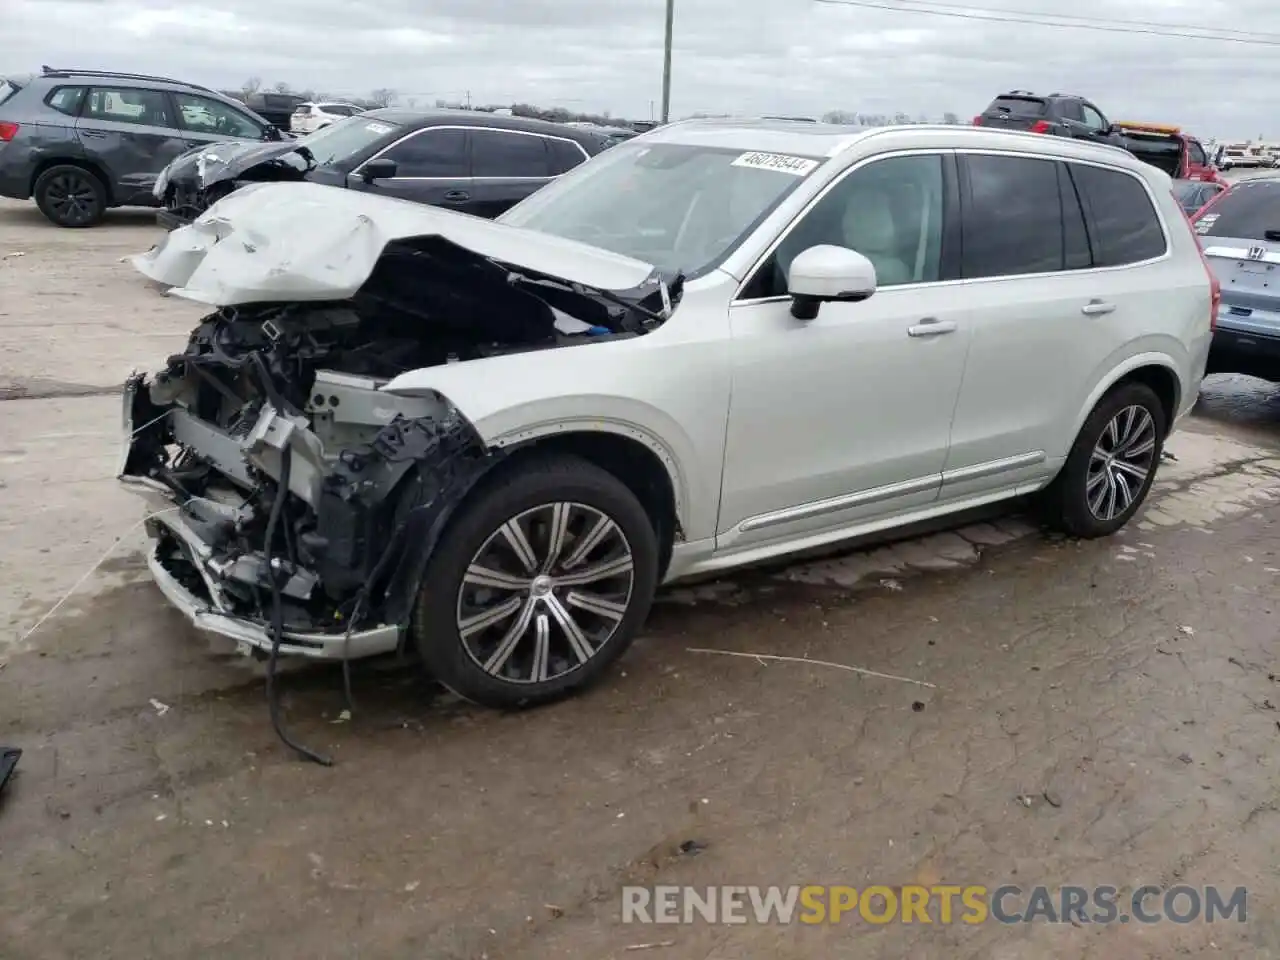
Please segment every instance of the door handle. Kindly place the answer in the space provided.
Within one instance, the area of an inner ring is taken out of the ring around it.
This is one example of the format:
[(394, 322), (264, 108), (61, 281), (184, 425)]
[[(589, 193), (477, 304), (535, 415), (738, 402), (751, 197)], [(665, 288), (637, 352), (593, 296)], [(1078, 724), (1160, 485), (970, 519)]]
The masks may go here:
[(452, 190), (445, 193), (443, 199), (452, 202), (460, 202), (469, 200), (470, 196), (469, 192), (460, 190)]
[(1106, 302), (1098, 299), (1094, 299), (1080, 309), (1083, 315), (1090, 316), (1098, 316), (1107, 314), (1113, 312), (1116, 308), (1115, 304)]
[(931, 337), (955, 332), (959, 326), (953, 321), (941, 321), (935, 318), (924, 318), (917, 324), (910, 326), (907, 330), (908, 336), (915, 338)]
[(88, 138), (105, 139), (107, 135), (105, 132), (89, 130), (80, 130), (79, 133), (83, 136)]

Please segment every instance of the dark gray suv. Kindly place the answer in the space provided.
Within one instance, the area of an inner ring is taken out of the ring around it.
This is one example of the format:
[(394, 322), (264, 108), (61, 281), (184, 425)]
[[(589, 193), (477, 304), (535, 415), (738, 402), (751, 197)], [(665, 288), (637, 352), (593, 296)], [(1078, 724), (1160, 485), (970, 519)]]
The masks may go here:
[(240, 103), (210, 89), (170, 79), (133, 74), (45, 67), (41, 74), (0, 78), (0, 196), (21, 199), (33, 198), (48, 220), (63, 227), (88, 227), (100, 222), (106, 208), (126, 205), (156, 206), (152, 188), (159, 173), (175, 158), (191, 148), (228, 140), (280, 140), (284, 136), (278, 128)]

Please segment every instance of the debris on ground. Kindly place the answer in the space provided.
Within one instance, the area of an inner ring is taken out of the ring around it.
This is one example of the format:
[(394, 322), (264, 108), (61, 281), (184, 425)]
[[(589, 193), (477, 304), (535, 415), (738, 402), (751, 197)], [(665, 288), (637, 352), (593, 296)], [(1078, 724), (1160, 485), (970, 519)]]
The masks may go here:
[(674, 946), (676, 941), (670, 940), (656, 942), (635, 944), (627, 946), (624, 950), (628, 951), (637, 951)]
[(549, 904), (549, 903), (542, 906), (548, 911), (553, 918), (558, 918), (564, 916), (564, 909), (554, 904)]
[(1055, 808), (1059, 808), (1063, 805), (1060, 796), (1054, 791), (1050, 789), (1046, 789), (1043, 793), (1044, 800)]
[(150, 704), (155, 710), (158, 716), (163, 716), (171, 709), (169, 705), (163, 703), (157, 699), (151, 697)]
[(803, 657), (795, 657), (778, 655), (749, 653), (707, 648), (687, 648), (687, 653), (714, 654), (754, 659), (758, 661), (769, 660), (783, 662), (810, 664), (844, 670), (872, 677), (914, 684), (936, 690), (936, 685), (923, 681), (874, 671), (854, 666)]
[(880, 580), (880, 585), (885, 588), (892, 591), (901, 591), (903, 587), (900, 581), (892, 578), (888, 578)]
[(680, 843), (678, 849), (681, 854), (690, 855), (696, 855), (708, 847), (706, 843), (693, 839), (689, 839)]
[(349, 709), (343, 709), (335, 720), (331, 721), (331, 724), (341, 724), (350, 721), (351, 717), (351, 713)]
[(1179, 631), (1185, 635), (1190, 636), (1195, 636), (1195, 630), (1191, 626), (1185, 625), (1179, 626)]

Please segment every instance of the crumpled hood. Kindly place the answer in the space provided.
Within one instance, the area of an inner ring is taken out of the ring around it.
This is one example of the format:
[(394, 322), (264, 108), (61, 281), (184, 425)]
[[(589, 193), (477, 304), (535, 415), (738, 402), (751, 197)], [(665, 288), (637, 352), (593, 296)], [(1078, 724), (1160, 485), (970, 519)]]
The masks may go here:
[(166, 166), (159, 177), (153, 191), (157, 199), (163, 199), (168, 184), (177, 181), (192, 180), (198, 189), (204, 189), (213, 184), (236, 178), (254, 166), (297, 151), (301, 145), (296, 138), (280, 141), (238, 140), (199, 145), (181, 154)]
[(248, 184), (214, 204), (192, 223), (167, 234), (153, 249), (130, 260), (145, 277), (173, 288), (170, 294), (219, 307), (255, 302), (348, 300), (367, 281), (389, 242), (437, 236), (485, 258), (600, 290), (619, 291), (657, 283), (654, 266), (585, 244), (468, 215), (355, 190), (303, 182)]

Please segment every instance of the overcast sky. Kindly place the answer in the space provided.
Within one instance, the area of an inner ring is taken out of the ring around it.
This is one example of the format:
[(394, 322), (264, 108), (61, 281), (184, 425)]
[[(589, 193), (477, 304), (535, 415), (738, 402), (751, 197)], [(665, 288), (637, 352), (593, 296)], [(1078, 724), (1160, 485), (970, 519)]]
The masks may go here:
[[(819, 114), (831, 109), (972, 117), (999, 91), (1017, 87), (1049, 92), (1063, 89), (1089, 96), (1112, 118), (1172, 121), (1206, 137), (1280, 137), (1280, 115), (1274, 106), (1280, 78), (1280, 0), (989, 0), (989, 7), (963, 0), (943, 0), (1002, 17), (1014, 11), (1070, 10), (1079, 16), (1190, 25), (1233, 25), (1275, 45), (1267, 46), (991, 22), (820, 4), (810, 0), (676, 0), (672, 115), (699, 112)], [(351, 96), (386, 86), (429, 105), (435, 98), (458, 99), (469, 89), (473, 103), (528, 102), (643, 119), (660, 108), (664, 0), (130, 0), (0, 0), (6, 71), (37, 70), (42, 63), (165, 74), (217, 87), (237, 87), (249, 76)]]

